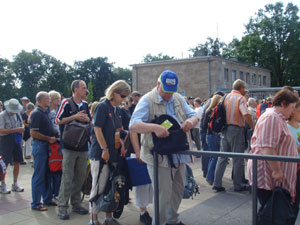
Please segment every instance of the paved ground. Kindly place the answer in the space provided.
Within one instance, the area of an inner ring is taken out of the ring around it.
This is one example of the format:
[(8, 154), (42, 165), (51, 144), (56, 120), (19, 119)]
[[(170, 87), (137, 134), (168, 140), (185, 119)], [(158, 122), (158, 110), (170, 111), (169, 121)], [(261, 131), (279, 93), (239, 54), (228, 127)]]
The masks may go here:
[[(233, 192), (230, 176), (231, 170), (230, 165), (227, 169), (223, 181), (227, 191), (226, 192), (217, 194), (212, 191), (210, 186), (202, 176), (200, 159), (196, 159), (192, 166), (195, 178), (200, 187), (201, 194), (189, 200), (183, 200), (180, 209), (180, 217), (183, 222), (188, 225), (248, 225), (252, 224), (251, 208), (252, 206), (250, 193), (239, 193)], [(88, 215), (83, 216), (78, 214), (70, 213), (70, 220), (65, 221), (59, 220), (56, 213), (57, 211), (56, 207), (50, 207), (48, 211), (42, 212), (32, 211), (30, 208), (31, 194), (31, 190), (30, 186), (33, 169), (29, 163), (21, 167), (19, 183), (25, 188), (25, 192), (21, 193), (12, 192), (11, 194), (7, 195), (0, 194), (0, 225), (47, 225), (62, 224), (83, 225), (88, 224), (89, 219)], [(139, 221), (139, 212), (135, 204), (134, 196), (131, 192), (131, 203), (126, 206), (122, 215), (119, 221), (123, 225), (142, 225)], [(9, 166), (7, 177), (7, 184), (10, 186), (12, 182), (12, 168)], [(84, 198), (84, 205), (88, 206), (88, 198)], [(100, 221), (103, 221), (103, 214), (100, 214)], [(148, 207), (152, 215), (152, 207)], [(300, 225), (300, 221), (298, 220), (298, 225)]]

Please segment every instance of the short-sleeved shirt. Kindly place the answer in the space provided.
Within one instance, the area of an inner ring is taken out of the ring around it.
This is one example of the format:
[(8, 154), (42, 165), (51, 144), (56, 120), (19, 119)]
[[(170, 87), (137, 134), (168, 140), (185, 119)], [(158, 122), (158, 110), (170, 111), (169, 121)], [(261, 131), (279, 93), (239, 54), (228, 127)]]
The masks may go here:
[(53, 127), (50, 119), (48, 116), (49, 110), (47, 109), (42, 109), (42, 108), (38, 106), (32, 113), (31, 115), (30, 126), (30, 130), (32, 130), (37, 131), (43, 135), (51, 137), (55, 136), (54, 135)]
[[(87, 114), (91, 121), (91, 117), (90, 112), (88, 107), (88, 103), (86, 101), (82, 101), (80, 102), (82, 103), (78, 104), (71, 98), (66, 98), (65, 100), (64, 98), (57, 112), (55, 121), (56, 123), (60, 122), (63, 118), (69, 117), (76, 114), (77, 112), (82, 111)], [(68, 144), (63, 143), (62, 139), (64, 127), (64, 124), (60, 125), (59, 126), (60, 130), (61, 146), (66, 149), (71, 150), (76, 150), (71, 148), (73, 147), (66, 145)], [(76, 151), (88, 151), (88, 140), (83, 147), (81, 149), (77, 150)], [(73, 101), (76, 107), (77, 107), (77, 111), (72, 111), (71, 104), (70, 106), (69, 100)]]
[[(265, 113), (261, 115), (256, 125), (251, 141), (251, 149), (250, 153), (255, 154), (262, 154), (262, 148), (266, 147), (271, 148), (275, 150), (278, 156), (287, 156), (294, 157), (298, 156), (296, 144), (294, 137), (288, 128), (286, 123), (285, 118), (276, 108), (268, 108)], [(257, 162), (257, 187), (261, 189), (269, 190), (273, 190), (275, 186), (280, 186), (280, 184), (272, 179), (272, 171), (267, 161), (259, 160)], [(283, 184), (283, 187), (289, 191), (292, 197), (295, 196), (295, 189), (297, 169), (297, 163), (280, 162), (280, 167), (286, 180)], [(252, 170), (253, 164), (252, 160), (248, 160), (248, 170), (249, 174), (250, 184), (252, 184)]]
[[(5, 110), (0, 113), (0, 129), (11, 129), (23, 126), (21, 116), (19, 114), (15, 114), (11, 115), (8, 111)], [(0, 136), (5, 136), (5, 134), (0, 134)]]
[[(297, 147), (300, 147), (300, 123), (298, 123), (298, 128), (295, 128), (289, 124), (287, 124), (287, 125), (294, 137), (296, 142)], [(297, 154), (300, 156), (300, 153)]]
[[(100, 103), (99, 103), (95, 110), (93, 118), (93, 127), (101, 127), (103, 135), (110, 153), (110, 162), (118, 162), (119, 156), (119, 152), (115, 148), (115, 141), (114, 137), (116, 129), (122, 127), (122, 120), (119, 106), (113, 107), (108, 99), (107, 99)], [(90, 159), (101, 160), (102, 150), (97, 140), (96, 135), (93, 128), (92, 131), (92, 143), (90, 151)]]
[(244, 127), (245, 125), (245, 120), (244, 116), (248, 114), (250, 115), (250, 113), (248, 110), (246, 100), (244, 96), (238, 91), (236, 90), (232, 90), (231, 93), (226, 96), (224, 104), (225, 104), (227, 125), (235, 125), (240, 127)]
[[(131, 118), (130, 122), (129, 127), (138, 122), (148, 122), (150, 113), (149, 110), (149, 103), (148, 99), (146, 95), (144, 95), (139, 101)], [(158, 94), (159, 101), (165, 105), (166, 113), (176, 119), (180, 125), (180, 122), (177, 117), (176, 114), (174, 107), (174, 96), (171, 97), (169, 101), (164, 101), (162, 97)], [(188, 105), (184, 98), (181, 95), (181, 102), (185, 113), (187, 118), (189, 118), (196, 115), (195, 111), (190, 107)], [(188, 163), (192, 160), (190, 160), (190, 156), (186, 155), (173, 154), (173, 162), (176, 163)]]
[(52, 123), (54, 131), (54, 133), (60, 133), (59, 127), (60, 126), (55, 123), (56, 115), (56, 110), (54, 109), (50, 111), (48, 115)]

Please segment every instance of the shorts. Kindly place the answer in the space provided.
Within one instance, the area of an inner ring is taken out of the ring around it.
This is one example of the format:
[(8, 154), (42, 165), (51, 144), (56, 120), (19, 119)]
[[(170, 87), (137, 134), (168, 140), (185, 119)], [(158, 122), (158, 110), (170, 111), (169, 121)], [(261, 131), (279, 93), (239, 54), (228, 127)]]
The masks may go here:
[(0, 136), (0, 155), (2, 155), (3, 159), (3, 161), (7, 164), (14, 162), (20, 162), (24, 161), (23, 156), (21, 143), (15, 143), (15, 140), (13, 134), (9, 134), (9, 135)]

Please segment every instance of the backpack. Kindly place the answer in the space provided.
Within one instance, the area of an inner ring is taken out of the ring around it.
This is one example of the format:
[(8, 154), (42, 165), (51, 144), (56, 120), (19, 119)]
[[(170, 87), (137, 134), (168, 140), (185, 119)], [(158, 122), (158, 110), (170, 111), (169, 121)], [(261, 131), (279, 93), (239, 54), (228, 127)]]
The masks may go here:
[(62, 154), (60, 150), (60, 146), (58, 142), (57, 142), (50, 144), (49, 149), (50, 149), (49, 152), (48, 162), (49, 168), (51, 172), (55, 172), (62, 171), (62, 164), (63, 158)]
[(151, 121), (151, 123), (160, 124), (160, 125), (164, 123), (164, 122), (168, 120), (172, 125), (168, 130), (170, 134), (168, 137), (163, 138), (159, 138), (154, 134), (156, 133), (152, 133), (153, 143), (154, 145), (151, 151), (163, 155), (168, 155), (181, 151), (187, 150), (189, 149), (189, 145), (187, 139), (186, 132), (182, 131), (181, 127), (177, 121), (177, 120), (172, 117), (172, 116), (165, 114), (163, 114)]
[(227, 126), (226, 116), (226, 112), (224, 102), (227, 95), (225, 95), (217, 105), (212, 111), (212, 112), (209, 119), (209, 123), (208, 125), (210, 129), (214, 132), (219, 133)]
[(183, 197), (184, 199), (188, 199), (192, 197), (193, 200), (193, 195), (195, 195), (200, 194), (199, 187), (199, 185), (197, 185), (196, 181), (195, 181), (191, 167), (186, 164), (186, 171), (185, 173), (186, 177), (184, 193)]
[(92, 187), (92, 182), (91, 167), (90, 163), (88, 163), (85, 179), (85, 180), (82, 186), (81, 192), (83, 193), (83, 197), (82, 200), (84, 197), (84, 195), (90, 195), (90, 194)]
[[(95, 204), (99, 211), (106, 212), (115, 212), (119, 210), (123, 211), (124, 204), (124, 200), (120, 198), (124, 197), (125, 188), (125, 184), (126, 180), (124, 176), (120, 174), (120, 173), (112, 164), (108, 163), (110, 174), (106, 183), (103, 193), (99, 194), (98, 193), (91, 199), (90, 200), (91, 204)], [(99, 177), (103, 166), (103, 162), (101, 162), (101, 166), (99, 170), (98, 179), (97, 183), (99, 181)]]
[[(80, 149), (85, 145), (89, 138), (90, 125), (89, 123), (85, 123), (74, 120), (70, 121), (70, 122), (65, 124), (62, 137), (63, 142), (75, 150), (79, 150)], [(74, 112), (78, 112), (78, 110), (74, 103), (72, 99), (68, 99), (68, 101), (71, 107), (73, 113)]]

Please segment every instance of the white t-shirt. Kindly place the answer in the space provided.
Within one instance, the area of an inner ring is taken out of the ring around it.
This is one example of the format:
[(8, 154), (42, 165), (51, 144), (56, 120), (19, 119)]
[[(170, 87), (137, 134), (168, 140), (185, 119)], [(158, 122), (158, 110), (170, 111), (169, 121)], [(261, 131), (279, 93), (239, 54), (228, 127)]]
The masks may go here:
[(196, 128), (200, 128), (200, 121), (203, 111), (203, 107), (201, 106), (199, 107), (194, 109), (194, 110), (196, 113), (196, 117), (199, 118), (199, 122), (198, 123), (195, 127)]

